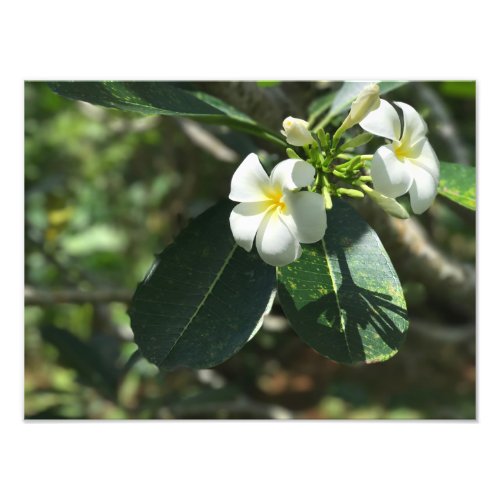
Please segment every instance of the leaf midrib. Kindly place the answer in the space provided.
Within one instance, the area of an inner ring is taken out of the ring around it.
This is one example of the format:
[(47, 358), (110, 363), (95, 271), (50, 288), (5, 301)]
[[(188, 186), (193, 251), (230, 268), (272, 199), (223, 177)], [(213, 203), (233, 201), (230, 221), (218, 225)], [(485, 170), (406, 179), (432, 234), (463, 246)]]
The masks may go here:
[(222, 275), (234, 253), (237, 247), (237, 243), (234, 243), (232, 248), (215, 277), (202, 299), (197, 307), (194, 312), (188, 320), (185, 326), (179, 334), (176, 340), (172, 346), (159, 364), (160, 367), (172, 352), (177, 344), (196, 317), (206, 302), (210, 294), (213, 290), (215, 286), (220, 279)]
[(324, 238), (321, 241), (326, 263), (327, 263), (328, 273), (332, 282), (332, 286), (336, 301), (339, 313), (340, 321), (340, 325), (341, 333), (344, 335), (346, 346), (352, 362), (353, 358), (350, 348), (346, 331), (344, 318), (341, 307), (340, 302), (340, 297), (338, 293), (338, 289), (335, 278), (334, 274), (328, 255)]

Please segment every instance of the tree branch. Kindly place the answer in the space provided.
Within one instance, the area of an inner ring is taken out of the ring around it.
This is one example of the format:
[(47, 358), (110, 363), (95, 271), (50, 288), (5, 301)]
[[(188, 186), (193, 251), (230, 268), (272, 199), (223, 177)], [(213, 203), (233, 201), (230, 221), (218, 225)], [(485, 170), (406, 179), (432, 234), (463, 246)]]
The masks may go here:
[(85, 291), (73, 289), (51, 290), (43, 290), (25, 287), (25, 305), (51, 305), (61, 303), (73, 303), (77, 304), (90, 303), (122, 302), (127, 303), (131, 300), (133, 293), (129, 290), (120, 289), (104, 290), (97, 290)]
[(291, 101), (285, 92), (279, 87), (263, 88), (259, 87), (255, 82), (235, 81), (233, 82), (200, 82), (198, 87), (202, 90), (223, 100), (229, 104), (241, 110), (258, 121), (263, 125), (273, 130), (279, 131), (283, 121), (288, 115), (297, 116), (302, 116), (301, 111), (297, 105)]
[(449, 343), (457, 343), (466, 341), (474, 338), (476, 329), (474, 323), (468, 323), (457, 325), (449, 325), (437, 323), (420, 318), (410, 317), (410, 329), (416, 333), (427, 338), (438, 341)]

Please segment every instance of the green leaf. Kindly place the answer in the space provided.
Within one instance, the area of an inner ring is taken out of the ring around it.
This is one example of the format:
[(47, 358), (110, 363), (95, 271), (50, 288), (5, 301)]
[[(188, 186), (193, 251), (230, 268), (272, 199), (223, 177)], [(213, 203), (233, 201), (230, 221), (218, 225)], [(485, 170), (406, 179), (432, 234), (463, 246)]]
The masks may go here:
[(262, 88), (279, 86), (281, 83), (281, 81), (257, 81), (257, 85)]
[(440, 179), (438, 189), (438, 193), (463, 206), (471, 210), (476, 210), (476, 170), (474, 167), (451, 163), (440, 162)]
[[(325, 111), (329, 108), (327, 115), (321, 125), (325, 125), (336, 116), (349, 108), (351, 104), (360, 92), (370, 82), (345, 82), (339, 90), (324, 95), (314, 101), (310, 106), (309, 111), (311, 115), (310, 119), (314, 120)], [(409, 82), (386, 81), (378, 83), (380, 90), (380, 95), (383, 95), (404, 85)]]
[(439, 87), (440, 92), (444, 95), (455, 98), (468, 99), (474, 99), (476, 95), (476, 81), (448, 81), (446, 82), (442, 82)]
[(377, 235), (357, 213), (346, 203), (336, 199), (332, 210), (328, 212), (328, 227), (324, 239), (313, 245), (303, 245), (303, 253), (299, 260), (290, 265), (278, 269), (278, 293), (281, 305), (293, 328), (304, 341), (321, 354), (337, 362), (348, 363), (362, 362), (367, 363), (385, 361), (396, 353), (404, 339), (408, 325), (405, 301), (399, 280), (390, 260)]
[(226, 201), (214, 206), (192, 222), (178, 237), (175, 242), (163, 251), (136, 290), (129, 312), (136, 342), (146, 358), (160, 367), (171, 369), (178, 367), (203, 368), (214, 366), (221, 363), (236, 353), (259, 330), (265, 313), (269, 310), (274, 296), (275, 282), (275, 269), (265, 264), (254, 251), (248, 253), (236, 245), (229, 226), (229, 215), (234, 205)]
[(278, 134), (264, 128), (249, 117), (221, 100), (202, 92), (183, 88), (170, 82), (120, 82), (114, 81), (92, 82), (81, 81), (73, 82), (49, 82), (50, 88), (58, 94), (70, 99), (80, 100), (98, 105), (146, 114), (158, 114), (181, 117), (185, 117), (204, 122), (229, 126), (238, 130), (259, 136), (277, 144), (286, 145), (285, 141)]

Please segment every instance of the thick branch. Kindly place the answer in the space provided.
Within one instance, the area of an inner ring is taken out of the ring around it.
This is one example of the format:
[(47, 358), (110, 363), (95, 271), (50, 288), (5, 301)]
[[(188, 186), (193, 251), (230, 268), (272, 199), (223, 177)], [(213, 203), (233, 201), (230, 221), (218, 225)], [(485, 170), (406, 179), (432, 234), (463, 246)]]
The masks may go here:
[(229, 104), (241, 110), (264, 125), (272, 130), (279, 131), (282, 125), (283, 119), (290, 115), (297, 116), (302, 116), (301, 111), (287, 96), (280, 87), (262, 88), (257, 86), (256, 82), (235, 81), (233, 82), (200, 82), (198, 86), (202, 90), (223, 100)]

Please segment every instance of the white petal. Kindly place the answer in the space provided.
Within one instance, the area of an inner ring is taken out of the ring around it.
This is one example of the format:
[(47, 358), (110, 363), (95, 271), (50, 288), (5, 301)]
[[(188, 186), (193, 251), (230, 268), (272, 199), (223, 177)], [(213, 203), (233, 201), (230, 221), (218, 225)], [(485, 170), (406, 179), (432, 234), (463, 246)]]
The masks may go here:
[(302, 243), (313, 243), (322, 239), (325, 233), (327, 223), (325, 206), (323, 197), (319, 194), (305, 191), (303, 192), (291, 192), (285, 195), (283, 199), (286, 208), (282, 211), (281, 216), (288, 227), (298, 240)]
[(410, 198), (410, 202), (412, 209), (415, 214), (421, 214), (430, 207), (437, 193), (437, 183), (431, 174), (427, 170), (412, 164), (413, 176), (414, 179), (409, 191)]
[(440, 168), (439, 161), (434, 150), (427, 139), (425, 138), (416, 143), (420, 150), (417, 156), (409, 160), (426, 170), (434, 179), (437, 184), (439, 180), (439, 176)]
[(376, 152), (372, 160), (371, 173), (375, 190), (391, 198), (396, 198), (406, 193), (410, 187), (413, 179), (412, 174), (412, 170), (406, 160), (402, 161), (398, 159), (393, 150), (392, 145), (380, 147)]
[(315, 174), (315, 170), (313, 166), (303, 160), (293, 159), (287, 159), (277, 164), (272, 171), (270, 178), (273, 189), (290, 190), (299, 189), (307, 186), (313, 183)]
[(288, 228), (279, 215), (278, 210), (271, 210), (266, 215), (258, 230), (256, 240), (256, 247), (259, 254), (266, 263), (273, 266), (282, 266), (290, 264), (300, 256), (301, 252), (301, 248), (298, 241)]
[(381, 99), (379, 107), (367, 115), (359, 124), (364, 130), (375, 135), (387, 138), (397, 142), (401, 136), (401, 123), (397, 112), (392, 105), (385, 100)]
[(241, 202), (249, 202), (262, 201), (268, 199), (266, 193), (269, 189), (269, 178), (262, 166), (256, 154), (250, 153), (243, 161), (234, 173), (231, 182), (231, 190), (229, 196), (230, 200)]
[(251, 250), (256, 233), (267, 212), (272, 205), (272, 201), (265, 201), (263, 202), (248, 202), (238, 204), (233, 210), (230, 215), (230, 225), (233, 236), (237, 244), (242, 247), (247, 251)]
[(411, 106), (402, 102), (395, 102), (395, 104), (402, 109), (404, 121), (403, 134), (400, 142), (406, 143), (412, 146), (426, 135), (428, 130), (425, 122), (417, 111)]

